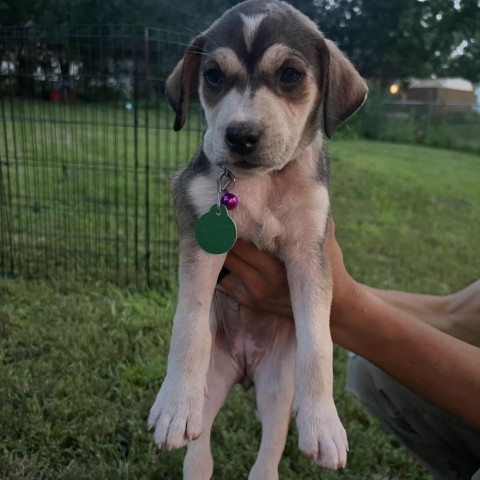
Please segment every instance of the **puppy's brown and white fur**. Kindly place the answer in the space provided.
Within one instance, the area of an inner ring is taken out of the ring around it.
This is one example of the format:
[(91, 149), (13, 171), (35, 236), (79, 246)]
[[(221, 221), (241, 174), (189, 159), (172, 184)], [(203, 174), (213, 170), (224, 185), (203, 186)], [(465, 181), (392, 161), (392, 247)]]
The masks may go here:
[[(345, 431), (338, 417), (332, 394), (332, 346), (329, 324), (332, 285), (328, 262), (322, 251), (329, 217), (328, 174), (323, 144), (324, 133), (330, 138), (338, 125), (360, 107), (367, 95), (367, 85), (334, 44), (323, 37), (313, 22), (286, 3), (266, 0), (249, 0), (229, 10), (206, 31), (194, 39), (167, 82), (167, 97), (176, 113), (175, 130), (181, 129), (185, 121), (190, 96), (197, 88), (205, 115), (206, 129), (199, 152), (174, 180), (174, 200), (180, 233), (179, 300), (174, 320), (167, 373), (150, 413), (149, 426), (155, 430), (154, 439), (161, 448), (173, 449), (188, 445), (183, 475), (190, 480), (211, 478), (213, 467), (209, 442), (212, 422), (234, 383), (254, 384), (263, 433), (259, 454), (248, 478), (267, 480), (278, 478), (277, 467), (284, 447), (291, 410), (296, 417), (301, 451), (324, 467), (334, 469), (345, 465), (348, 445)], [(216, 281), (226, 256), (208, 254), (195, 243), (193, 232), (196, 219), (211, 208), (217, 199), (216, 180), (227, 167), (237, 179), (233, 192), (239, 197), (239, 206), (230, 213), (237, 226), (239, 236), (276, 255), (285, 263), (291, 295), (295, 324), (272, 314), (256, 314), (234, 303), (216, 290)]]

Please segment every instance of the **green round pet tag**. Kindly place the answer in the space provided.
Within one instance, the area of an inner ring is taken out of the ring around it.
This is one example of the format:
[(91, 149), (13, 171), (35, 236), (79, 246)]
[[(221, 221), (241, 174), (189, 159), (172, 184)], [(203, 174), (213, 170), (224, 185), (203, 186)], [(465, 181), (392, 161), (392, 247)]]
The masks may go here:
[(224, 205), (220, 205), (220, 210), (217, 214), (217, 205), (213, 205), (210, 210), (198, 219), (195, 228), (195, 237), (197, 242), (203, 250), (209, 253), (216, 254), (220, 254), (225, 253), (231, 249), (235, 243), (237, 235), (236, 225), (232, 219), (230, 218)]

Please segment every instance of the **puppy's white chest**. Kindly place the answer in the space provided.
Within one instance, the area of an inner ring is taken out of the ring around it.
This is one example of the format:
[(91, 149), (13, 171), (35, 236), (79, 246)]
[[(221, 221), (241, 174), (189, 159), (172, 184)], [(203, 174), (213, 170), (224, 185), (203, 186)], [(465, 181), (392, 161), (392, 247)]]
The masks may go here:
[(250, 179), (244, 182), (239, 182), (235, 192), (239, 199), (238, 208), (232, 211), (231, 215), (237, 225), (240, 237), (252, 242), (258, 247), (272, 252), (277, 250), (279, 244), (283, 243), (285, 231), (285, 225), (288, 221), (289, 211), (280, 196), (277, 200), (277, 195), (271, 185), (263, 179)]
[[(237, 227), (238, 237), (251, 241), (259, 248), (273, 252), (278, 251), (282, 245), (296, 243), (306, 235), (318, 241), (323, 234), (326, 216), (328, 215), (329, 205), (328, 193), (326, 187), (316, 182), (310, 182), (290, 180), (286, 182), (266, 176), (260, 176), (238, 181), (232, 191), (238, 198), (238, 206), (229, 212)], [(188, 189), (189, 197), (193, 202), (196, 214), (201, 215), (209, 211), (217, 200), (217, 192), (216, 179), (205, 176), (200, 176), (192, 180)]]
[[(282, 233), (282, 221), (278, 216), (278, 212), (272, 210), (268, 200), (267, 185), (257, 179), (250, 179), (246, 181), (238, 181), (231, 191), (238, 197), (238, 207), (229, 212), (237, 227), (238, 236), (250, 240), (262, 248), (273, 250), (275, 241)], [(199, 216), (209, 211), (212, 206), (217, 202), (217, 187), (215, 179), (207, 176), (199, 176), (192, 181), (188, 189), (189, 197), (192, 201), (195, 209), (195, 213)]]

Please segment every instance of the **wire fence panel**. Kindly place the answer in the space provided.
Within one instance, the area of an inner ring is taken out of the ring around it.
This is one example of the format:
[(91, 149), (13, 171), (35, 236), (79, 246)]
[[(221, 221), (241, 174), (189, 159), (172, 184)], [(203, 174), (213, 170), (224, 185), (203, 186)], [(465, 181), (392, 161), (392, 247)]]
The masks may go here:
[[(181, 134), (172, 132), (173, 116), (164, 97), (165, 80), (189, 42), (188, 36), (144, 27), (118, 26), (61, 27), (34, 27), (28, 28), (0, 28), (0, 275), (33, 278), (51, 277), (59, 279), (104, 280), (126, 285), (169, 287), (176, 277), (177, 239), (170, 198), (170, 180), (173, 173), (192, 156), (199, 142), (202, 121), (198, 103), (192, 105), (189, 118)], [(479, 110), (472, 105), (419, 102), (387, 102), (372, 95), (366, 106), (346, 127), (346, 132), (372, 139), (420, 144), (480, 153)]]
[(170, 284), (175, 277), (177, 240), (170, 199), (170, 181), (172, 173), (192, 155), (198, 144), (201, 126), (198, 106), (194, 107), (184, 132), (180, 136), (172, 131), (173, 120), (163, 93), (166, 76), (183, 53), (189, 38), (143, 27), (87, 27), (67, 29), (37, 27), (33, 29), (0, 29), (0, 275), (19, 275), (29, 278), (45, 277), (105, 280), (141, 286)]
[(480, 108), (478, 104), (474, 103), (419, 100), (403, 100), (397, 101), (387, 100), (384, 94), (373, 89), (364, 107), (350, 120), (346, 124), (339, 133), (348, 138), (357, 137), (390, 142), (406, 143), (480, 154)]
[(399, 101), (386, 103), (383, 108), (381, 135), (387, 140), (426, 145), (430, 146), (474, 153), (480, 153), (480, 110), (477, 105), (455, 102)]

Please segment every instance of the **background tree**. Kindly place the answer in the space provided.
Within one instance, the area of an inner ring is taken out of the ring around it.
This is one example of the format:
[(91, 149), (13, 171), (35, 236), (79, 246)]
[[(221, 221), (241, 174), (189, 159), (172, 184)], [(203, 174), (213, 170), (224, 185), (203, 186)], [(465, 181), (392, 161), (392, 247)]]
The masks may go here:
[(462, 76), (474, 82), (480, 82), (480, 2), (475, 0), (372, 0), (316, 0), (315, 19), (325, 34), (336, 41), (349, 56), (363, 75), (369, 78), (380, 78), (387, 82), (396, 78), (457, 75)]
[[(368, 78), (377, 78), (386, 83), (399, 78), (455, 75), (464, 77), (476, 83), (480, 82), (480, 0), (291, 0), (292, 4), (314, 19), (326, 35), (337, 42), (350, 57), (362, 74)], [(192, 36), (202, 30), (221, 12), (239, 2), (235, 0), (183, 0), (181, 4), (170, 0), (74, 0), (0, 0), (0, 24), (23, 26), (27, 24), (73, 25), (86, 24), (104, 25), (125, 24), (135, 24), (175, 30)]]

